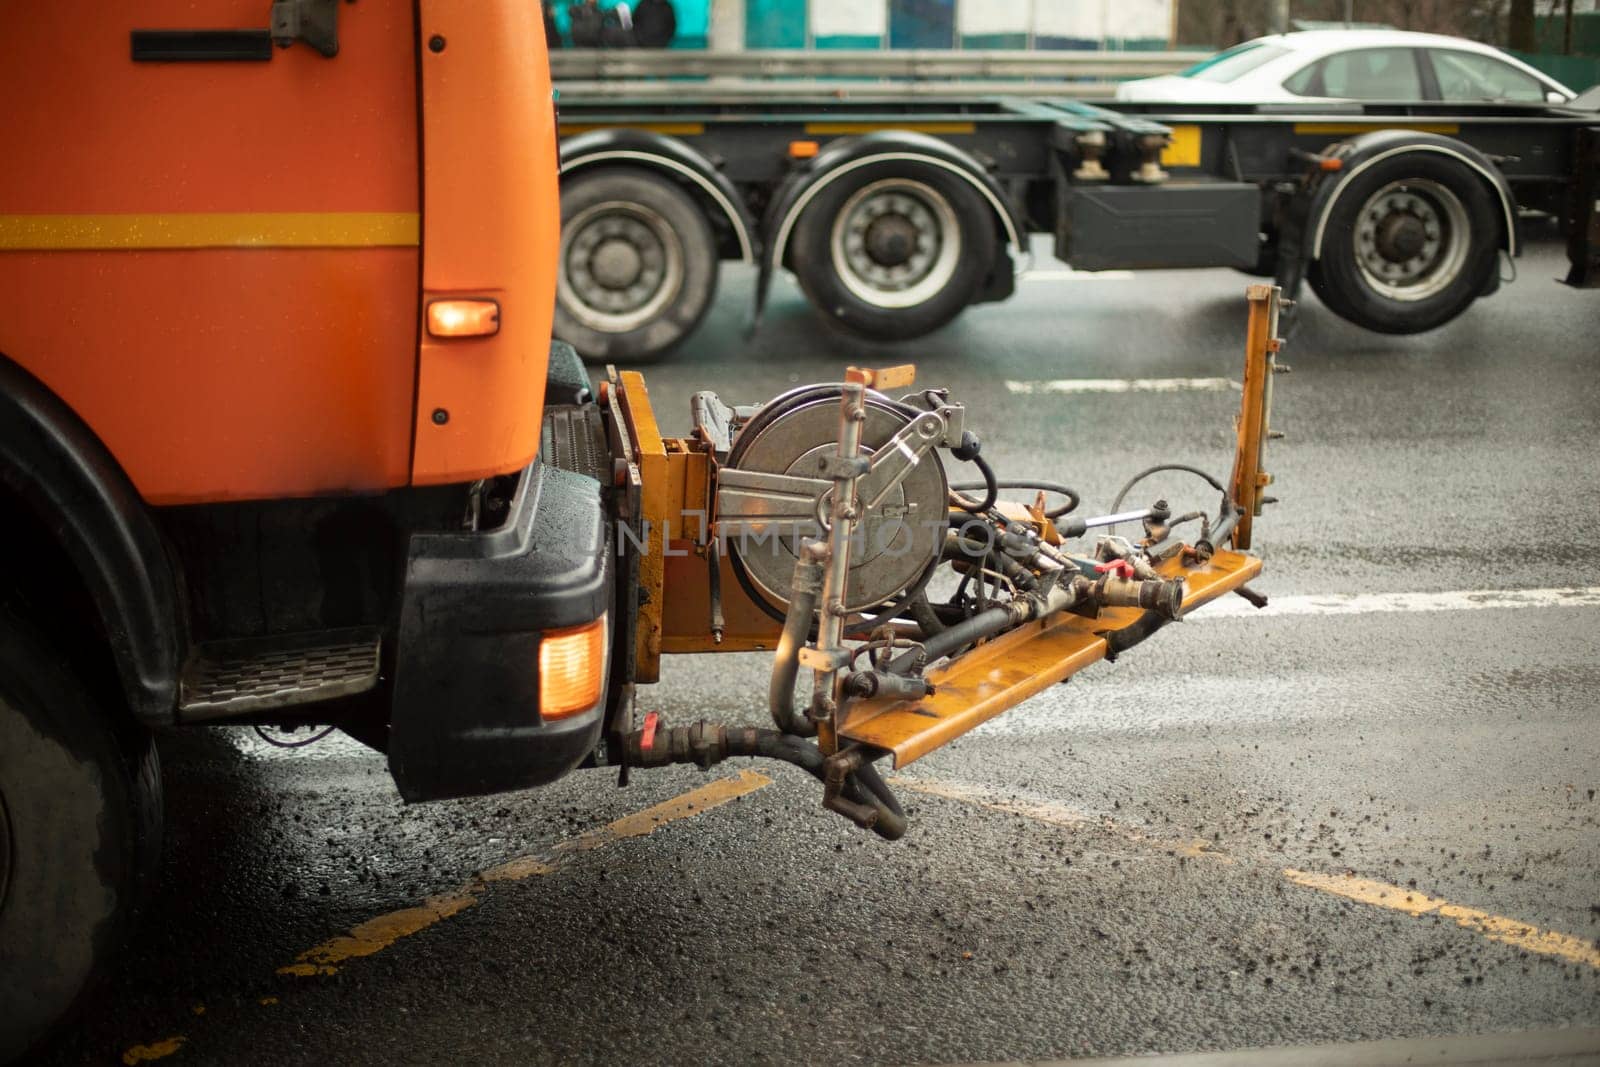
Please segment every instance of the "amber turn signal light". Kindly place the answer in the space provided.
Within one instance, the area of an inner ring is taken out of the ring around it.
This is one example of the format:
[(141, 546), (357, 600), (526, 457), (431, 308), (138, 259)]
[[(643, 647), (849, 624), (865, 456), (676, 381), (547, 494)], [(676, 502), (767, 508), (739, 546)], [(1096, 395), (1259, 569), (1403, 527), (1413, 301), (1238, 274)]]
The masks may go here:
[(430, 302), (427, 307), (427, 330), (431, 336), (443, 338), (490, 336), (498, 332), (500, 325), (500, 310), (497, 301), (484, 299), (443, 299)]
[(593, 708), (600, 700), (606, 665), (607, 638), (606, 615), (585, 626), (547, 632), (540, 642), (539, 661), (540, 713), (545, 720), (562, 718)]

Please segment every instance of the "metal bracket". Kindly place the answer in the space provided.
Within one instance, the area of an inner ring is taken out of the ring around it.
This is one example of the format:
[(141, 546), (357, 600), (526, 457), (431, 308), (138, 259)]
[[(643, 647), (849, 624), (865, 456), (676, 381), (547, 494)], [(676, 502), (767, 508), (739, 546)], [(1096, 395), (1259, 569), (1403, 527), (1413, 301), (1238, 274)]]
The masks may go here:
[(798, 661), (801, 667), (812, 670), (828, 672), (840, 670), (849, 664), (851, 653), (848, 648), (837, 648), (826, 651), (808, 646), (801, 648), (798, 654)]
[(281, 48), (288, 48), (297, 40), (303, 41), (325, 57), (333, 58), (339, 51), (337, 27), (339, 0), (273, 0), (270, 15), (270, 31), (273, 42)]

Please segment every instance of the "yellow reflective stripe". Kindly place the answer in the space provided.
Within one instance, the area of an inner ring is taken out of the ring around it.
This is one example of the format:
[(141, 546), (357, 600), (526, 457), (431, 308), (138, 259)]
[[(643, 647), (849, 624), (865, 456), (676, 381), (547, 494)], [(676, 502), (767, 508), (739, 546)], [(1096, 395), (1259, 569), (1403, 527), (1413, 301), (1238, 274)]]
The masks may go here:
[(241, 212), (237, 213), (48, 214), (0, 215), (0, 250), (124, 250), (153, 249), (331, 247), (413, 247), (419, 245), (420, 221), (417, 212), (294, 212), (272, 213)]
[(1368, 122), (1352, 123), (1296, 123), (1293, 127), (1294, 134), (1319, 135), (1340, 135), (1357, 134), (1382, 129), (1399, 129), (1440, 134), (1458, 134), (1460, 125), (1451, 123), (1410, 123), (1376, 119)]
[(975, 124), (971, 122), (909, 122), (890, 121), (886, 122), (814, 122), (804, 124), (805, 133), (817, 135), (847, 135), (889, 130), (902, 130), (934, 134), (971, 134), (975, 132)]

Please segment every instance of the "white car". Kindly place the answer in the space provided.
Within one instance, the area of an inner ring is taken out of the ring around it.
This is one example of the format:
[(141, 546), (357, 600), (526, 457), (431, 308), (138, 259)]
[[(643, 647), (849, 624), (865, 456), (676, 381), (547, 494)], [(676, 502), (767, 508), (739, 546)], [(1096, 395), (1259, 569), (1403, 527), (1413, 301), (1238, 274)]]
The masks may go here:
[(1567, 103), (1576, 95), (1570, 89), (1498, 49), (1462, 38), (1393, 30), (1308, 30), (1262, 37), (1229, 48), (1175, 75), (1134, 80), (1117, 86), (1116, 100), (1134, 102), (1204, 104), (1281, 104), (1340, 101)]

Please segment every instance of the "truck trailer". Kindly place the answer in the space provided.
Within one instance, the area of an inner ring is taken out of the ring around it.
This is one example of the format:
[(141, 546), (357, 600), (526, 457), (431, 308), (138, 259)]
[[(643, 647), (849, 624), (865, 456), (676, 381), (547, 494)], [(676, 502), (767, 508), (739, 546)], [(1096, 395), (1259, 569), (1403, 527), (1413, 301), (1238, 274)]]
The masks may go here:
[(556, 331), (591, 359), (642, 360), (658, 357), (687, 337), (716, 294), (716, 269), (686, 269), (689, 262), (744, 261), (758, 268), (753, 314), (759, 319), (775, 272), (791, 269), (813, 308), (848, 334), (883, 341), (921, 337), (971, 305), (1007, 299), (1030, 259), (1030, 235), (1049, 235), (1055, 256), (1080, 270), (1229, 267), (1274, 280), (1291, 300), (1306, 281), (1329, 310), (1367, 329), (1401, 335), (1437, 328), (1496, 290), (1521, 248), (1525, 217), (1554, 218), (1567, 236), (1570, 286), (1600, 287), (1600, 89), (1566, 105), (1422, 103), (1267, 105), (1090, 104), (1054, 97), (991, 96), (919, 98), (884, 87), (841, 89), (838, 98), (730, 95), (692, 83), (670, 98), (561, 97), (563, 232)]
[[(552, 340), (561, 259), (602, 224), (590, 256), (608, 277), (628, 266), (629, 223), (562, 220), (556, 113), (536, 5), (519, 1), (151, 0), (110, 9), (91, 0), (58, 0), (12, 21), (1, 75), (11, 164), (0, 170), (0, 1059), (25, 1053), (80, 1008), (152, 886), (163, 818), (156, 732), (205, 726), (335, 727), (382, 753), (402, 797), (419, 802), (534, 787), (586, 766), (633, 773), (668, 764), (761, 758), (794, 764), (816, 780), (823, 807), (891, 840), (909, 828), (879, 765), (904, 766), (1089, 664), (1111, 658), (1218, 596), (1247, 590), (1262, 561), (1245, 553), (1271, 477), (1261, 467), (1278, 333), (1275, 288), (1252, 287), (1235, 469), (1195, 473), (1198, 505), (1138, 499), (1140, 471), (1105, 515), (1089, 515), (1066, 484), (1009, 481), (983, 457), (978, 415), (907, 367), (856, 368), (774, 398), (695, 394), (688, 437), (666, 437), (639, 372), (611, 369), (594, 383), (571, 345)], [(658, 215), (712, 237), (644, 266), (704, 282), (729, 248), (757, 254), (745, 203), (655, 135), (603, 133), (567, 155), (566, 211), (581, 215), (627, 182), (660, 198)], [(767, 727), (664, 722), (636, 711), (636, 687), (656, 681), (663, 654), (761, 651), (772, 658)], [(873, 152), (828, 171), (941, 190), (995, 211), (989, 248), (1017, 221), (927, 133), (916, 177), (885, 177)], [(860, 202), (858, 185), (794, 187), (792, 200)], [(886, 143), (871, 135), (821, 149), (811, 162)], [(962, 257), (962, 276), (986, 286), (993, 264)], [(726, 214), (715, 226), (699, 213), (701, 193)], [(777, 135), (782, 168), (806, 156)], [(629, 201), (619, 213), (661, 235)], [(627, 142), (669, 153), (638, 160)]]

